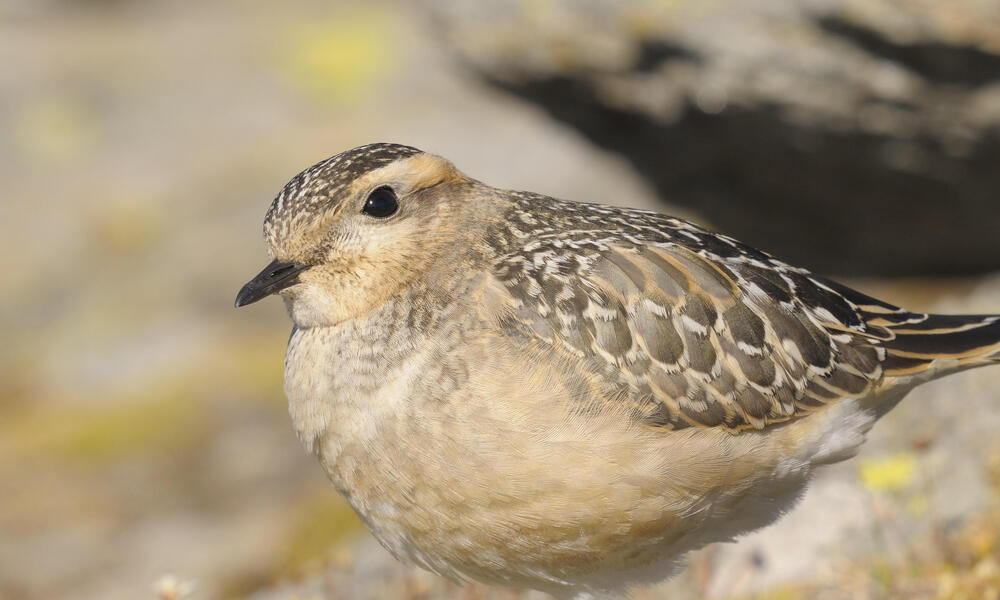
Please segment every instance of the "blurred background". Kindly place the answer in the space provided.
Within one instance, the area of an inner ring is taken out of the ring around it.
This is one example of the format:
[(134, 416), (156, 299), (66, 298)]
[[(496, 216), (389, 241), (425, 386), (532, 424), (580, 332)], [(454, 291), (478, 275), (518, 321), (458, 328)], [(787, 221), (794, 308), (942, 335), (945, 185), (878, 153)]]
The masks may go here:
[[(373, 541), (293, 436), (281, 389), (282, 360), (290, 323), (276, 299), (234, 311), (234, 294), (267, 260), (259, 226), (270, 200), (291, 176), (314, 162), (373, 140), (406, 143), (446, 156), (468, 174), (491, 184), (586, 201), (652, 208), (684, 216), (915, 310), (1000, 313), (1000, 80), (1000, 4), (993, 0), (505, 1), (457, 2), (169, 2), (165, 0), (1, 0), (0, 10), (0, 340), (0, 598), (542, 598), (483, 586), (459, 587), (397, 564)], [(825, 471), (797, 509), (776, 525), (739, 541), (698, 552), (683, 575), (636, 598), (997, 598), (1000, 594), (1000, 370), (984, 369), (922, 388), (878, 425), (861, 457)]]

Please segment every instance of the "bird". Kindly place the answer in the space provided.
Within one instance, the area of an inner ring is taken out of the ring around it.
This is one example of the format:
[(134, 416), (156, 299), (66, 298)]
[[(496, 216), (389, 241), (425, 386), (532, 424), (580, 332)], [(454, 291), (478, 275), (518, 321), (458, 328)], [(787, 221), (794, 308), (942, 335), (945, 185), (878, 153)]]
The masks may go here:
[(657, 212), (561, 200), (534, 193), (498, 189), (464, 175), (449, 160), (410, 146), (378, 142), (342, 152), (299, 173), (273, 198), (262, 227), (271, 262), (237, 293), (237, 308), (279, 294), (293, 323), (285, 360), (284, 387), (296, 435), (378, 541), (397, 558), (453, 580), (535, 589), (563, 599), (615, 598), (675, 575), (689, 552), (766, 526), (795, 506), (818, 468), (855, 456), (875, 422), (919, 384), (966, 369), (1000, 362), (1000, 316), (913, 313), (790, 264), (720, 233)]

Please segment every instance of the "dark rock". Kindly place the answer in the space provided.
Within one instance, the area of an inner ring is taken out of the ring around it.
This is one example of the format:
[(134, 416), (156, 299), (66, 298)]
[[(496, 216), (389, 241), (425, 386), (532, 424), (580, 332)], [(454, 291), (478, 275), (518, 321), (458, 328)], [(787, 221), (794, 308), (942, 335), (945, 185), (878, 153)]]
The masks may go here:
[(656, 10), (641, 2), (574, 2), (562, 0), (529, 12), (520, 3), (486, 2), (467, 7), (431, 2), (444, 36), (467, 65), (489, 83), (540, 106), (557, 119), (574, 127), (596, 144), (624, 155), (654, 186), (664, 201), (696, 211), (712, 226), (788, 260), (827, 273), (861, 275), (966, 274), (1000, 269), (1000, 45), (1000, 11), (970, 3), (935, 12), (899, 2), (864, 14), (852, 14), (847, 2), (802, 3), (774, 0), (696, 5), (680, 2)]

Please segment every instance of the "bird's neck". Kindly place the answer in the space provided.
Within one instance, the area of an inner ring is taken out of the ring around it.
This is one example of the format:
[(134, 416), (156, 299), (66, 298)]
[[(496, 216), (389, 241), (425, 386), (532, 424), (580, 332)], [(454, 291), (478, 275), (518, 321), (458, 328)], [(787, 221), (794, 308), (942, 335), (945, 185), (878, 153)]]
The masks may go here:
[(383, 407), (372, 402), (393, 381), (408, 371), (421, 369), (420, 360), (432, 360), (429, 353), (454, 324), (457, 314), (467, 314), (467, 294), (462, 294), (462, 285), (456, 280), (430, 288), (423, 284), (411, 285), (362, 316), (330, 326), (295, 328), (289, 341), (285, 365), (285, 389), (293, 422), (300, 439), (310, 452), (331, 427), (343, 427), (346, 419), (355, 419), (360, 415), (368, 415), (368, 421), (378, 421), (377, 416), (368, 414)]

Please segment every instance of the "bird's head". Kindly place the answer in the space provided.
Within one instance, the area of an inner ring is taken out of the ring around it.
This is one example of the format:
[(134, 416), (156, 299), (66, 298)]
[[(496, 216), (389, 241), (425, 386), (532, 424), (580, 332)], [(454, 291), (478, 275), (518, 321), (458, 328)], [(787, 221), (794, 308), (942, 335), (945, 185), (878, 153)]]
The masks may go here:
[(446, 160), (405, 145), (373, 144), (349, 150), (310, 167), (292, 179), (273, 200), (264, 220), (264, 236), (273, 261), (241, 289), (236, 299), (237, 308), (277, 293), (284, 297), (293, 321), (300, 327), (331, 325), (363, 315), (415, 281), (439, 257), (441, 249), (459, 242), (468, 207), (468, 195), (455, 192), (474, 184)]

